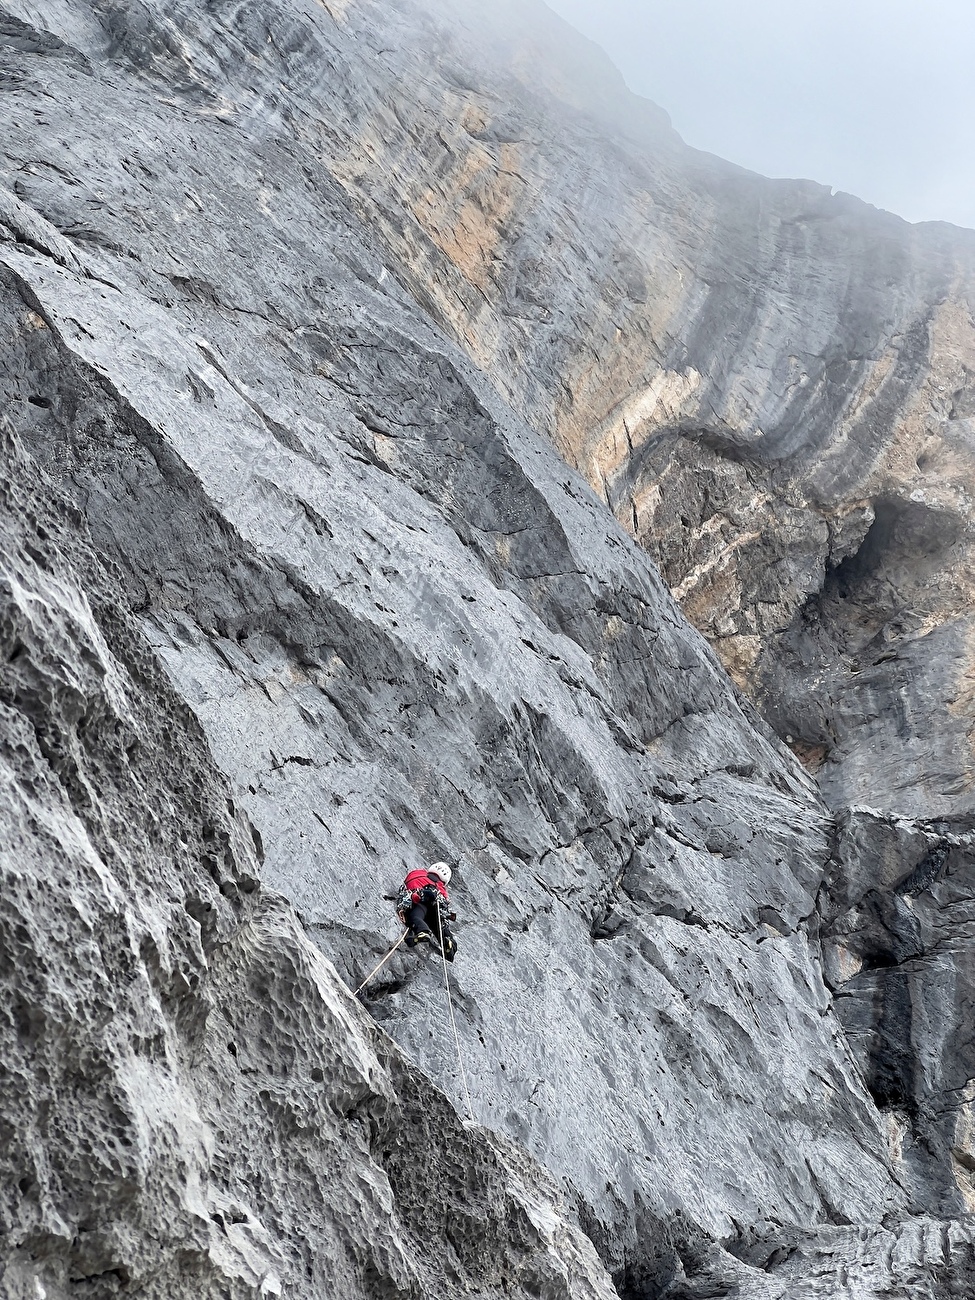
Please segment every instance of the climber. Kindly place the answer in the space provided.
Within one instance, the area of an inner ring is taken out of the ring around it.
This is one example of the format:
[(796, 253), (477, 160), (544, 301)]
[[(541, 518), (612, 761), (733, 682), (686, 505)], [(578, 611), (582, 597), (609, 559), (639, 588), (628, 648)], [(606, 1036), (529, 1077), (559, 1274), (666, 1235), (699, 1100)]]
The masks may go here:
[(453, 873), (447, 863), (439, 862), (426, 869), (413, 870), (407, 875), (397, 902), (397, 914), (402, 923), (408, 927), (407, 946), (414, 947), (423, 943), (435, 943), (449, 962), (453, 961), (456, 951), (456, 943), (446, 922), (455, 919), (455, 913), (451, 912), (447, 887)]

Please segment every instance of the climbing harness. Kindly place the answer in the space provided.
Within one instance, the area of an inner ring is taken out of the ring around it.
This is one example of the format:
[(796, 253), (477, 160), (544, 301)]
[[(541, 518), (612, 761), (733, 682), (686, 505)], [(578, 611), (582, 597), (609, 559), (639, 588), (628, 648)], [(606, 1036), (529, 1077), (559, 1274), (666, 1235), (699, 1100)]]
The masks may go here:
[(354, 996), (358, 996), (363, 990), (387, 963), (406, 938), (408, 933), (408, 930), (401, 935), (399, 939), (393, 947), (382, 960), (355, 991)]
[(455, 1019), (451, 994), (444, 936), (443, 922), (438, 899), (437, 906), (438, 928), (440, 936), (440, 946), (449, 1016), (454, 1038), (460, 1072), (466, 1099), (469, 1121), (473, 1125), (475, 1121), (473, 1108), (464, 1065), (460, 1041)]

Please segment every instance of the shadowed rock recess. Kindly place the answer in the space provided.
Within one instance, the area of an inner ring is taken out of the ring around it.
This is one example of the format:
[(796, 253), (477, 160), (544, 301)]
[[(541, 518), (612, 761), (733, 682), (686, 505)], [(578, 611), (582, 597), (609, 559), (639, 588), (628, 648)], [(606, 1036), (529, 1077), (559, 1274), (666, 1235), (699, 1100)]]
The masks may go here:
[[(975, 233), (907, 224), (808, 182), (769, 182), (684, 147), (659, 109), (630, 95), (602, 56), (534, 0), (0, 0), (0, 437), (0, 817), (0, 1288), (14, 1300), (78, 1297), (629, 1300), (975, 1297), (975, 849), (973, 457)], [(450, 860), (461, 950), (450, 972), (458, 1058), (440, 964), (399, 950), (357, 1001), (350, 994), (400, 934), (385, 897), (409, 867)]]

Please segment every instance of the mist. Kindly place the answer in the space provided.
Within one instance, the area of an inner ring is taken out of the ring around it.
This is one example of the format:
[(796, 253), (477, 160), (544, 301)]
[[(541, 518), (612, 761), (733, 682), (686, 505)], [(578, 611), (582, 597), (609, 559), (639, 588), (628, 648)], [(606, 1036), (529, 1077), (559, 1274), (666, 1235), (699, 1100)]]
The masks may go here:
[(661, 0), (548, 0), (550, 7), (608, 52), (633, 90), (666, 108), (686, 142), (769, 176), (815, 179), (914, 221), (941, 220), (975, 228), (975, 6), (961, 0)]

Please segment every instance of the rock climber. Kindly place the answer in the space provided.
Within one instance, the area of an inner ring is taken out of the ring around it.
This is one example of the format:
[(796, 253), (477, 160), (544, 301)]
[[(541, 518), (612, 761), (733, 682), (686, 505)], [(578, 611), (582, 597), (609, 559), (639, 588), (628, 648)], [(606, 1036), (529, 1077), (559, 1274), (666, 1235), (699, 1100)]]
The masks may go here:
[(407, 875), (397, 902), (397, 914), (404, 925), (408, 927), (407, 944), (411, 948), (424, 943), (433, 943), (439, 947), (448, 961), (453, 961), (457, 946), (447, 923), (456, 917), (451, 911), (447, 888), (453, 872), (447, 863), (439, 862), (426, 869), (413, 870)]

